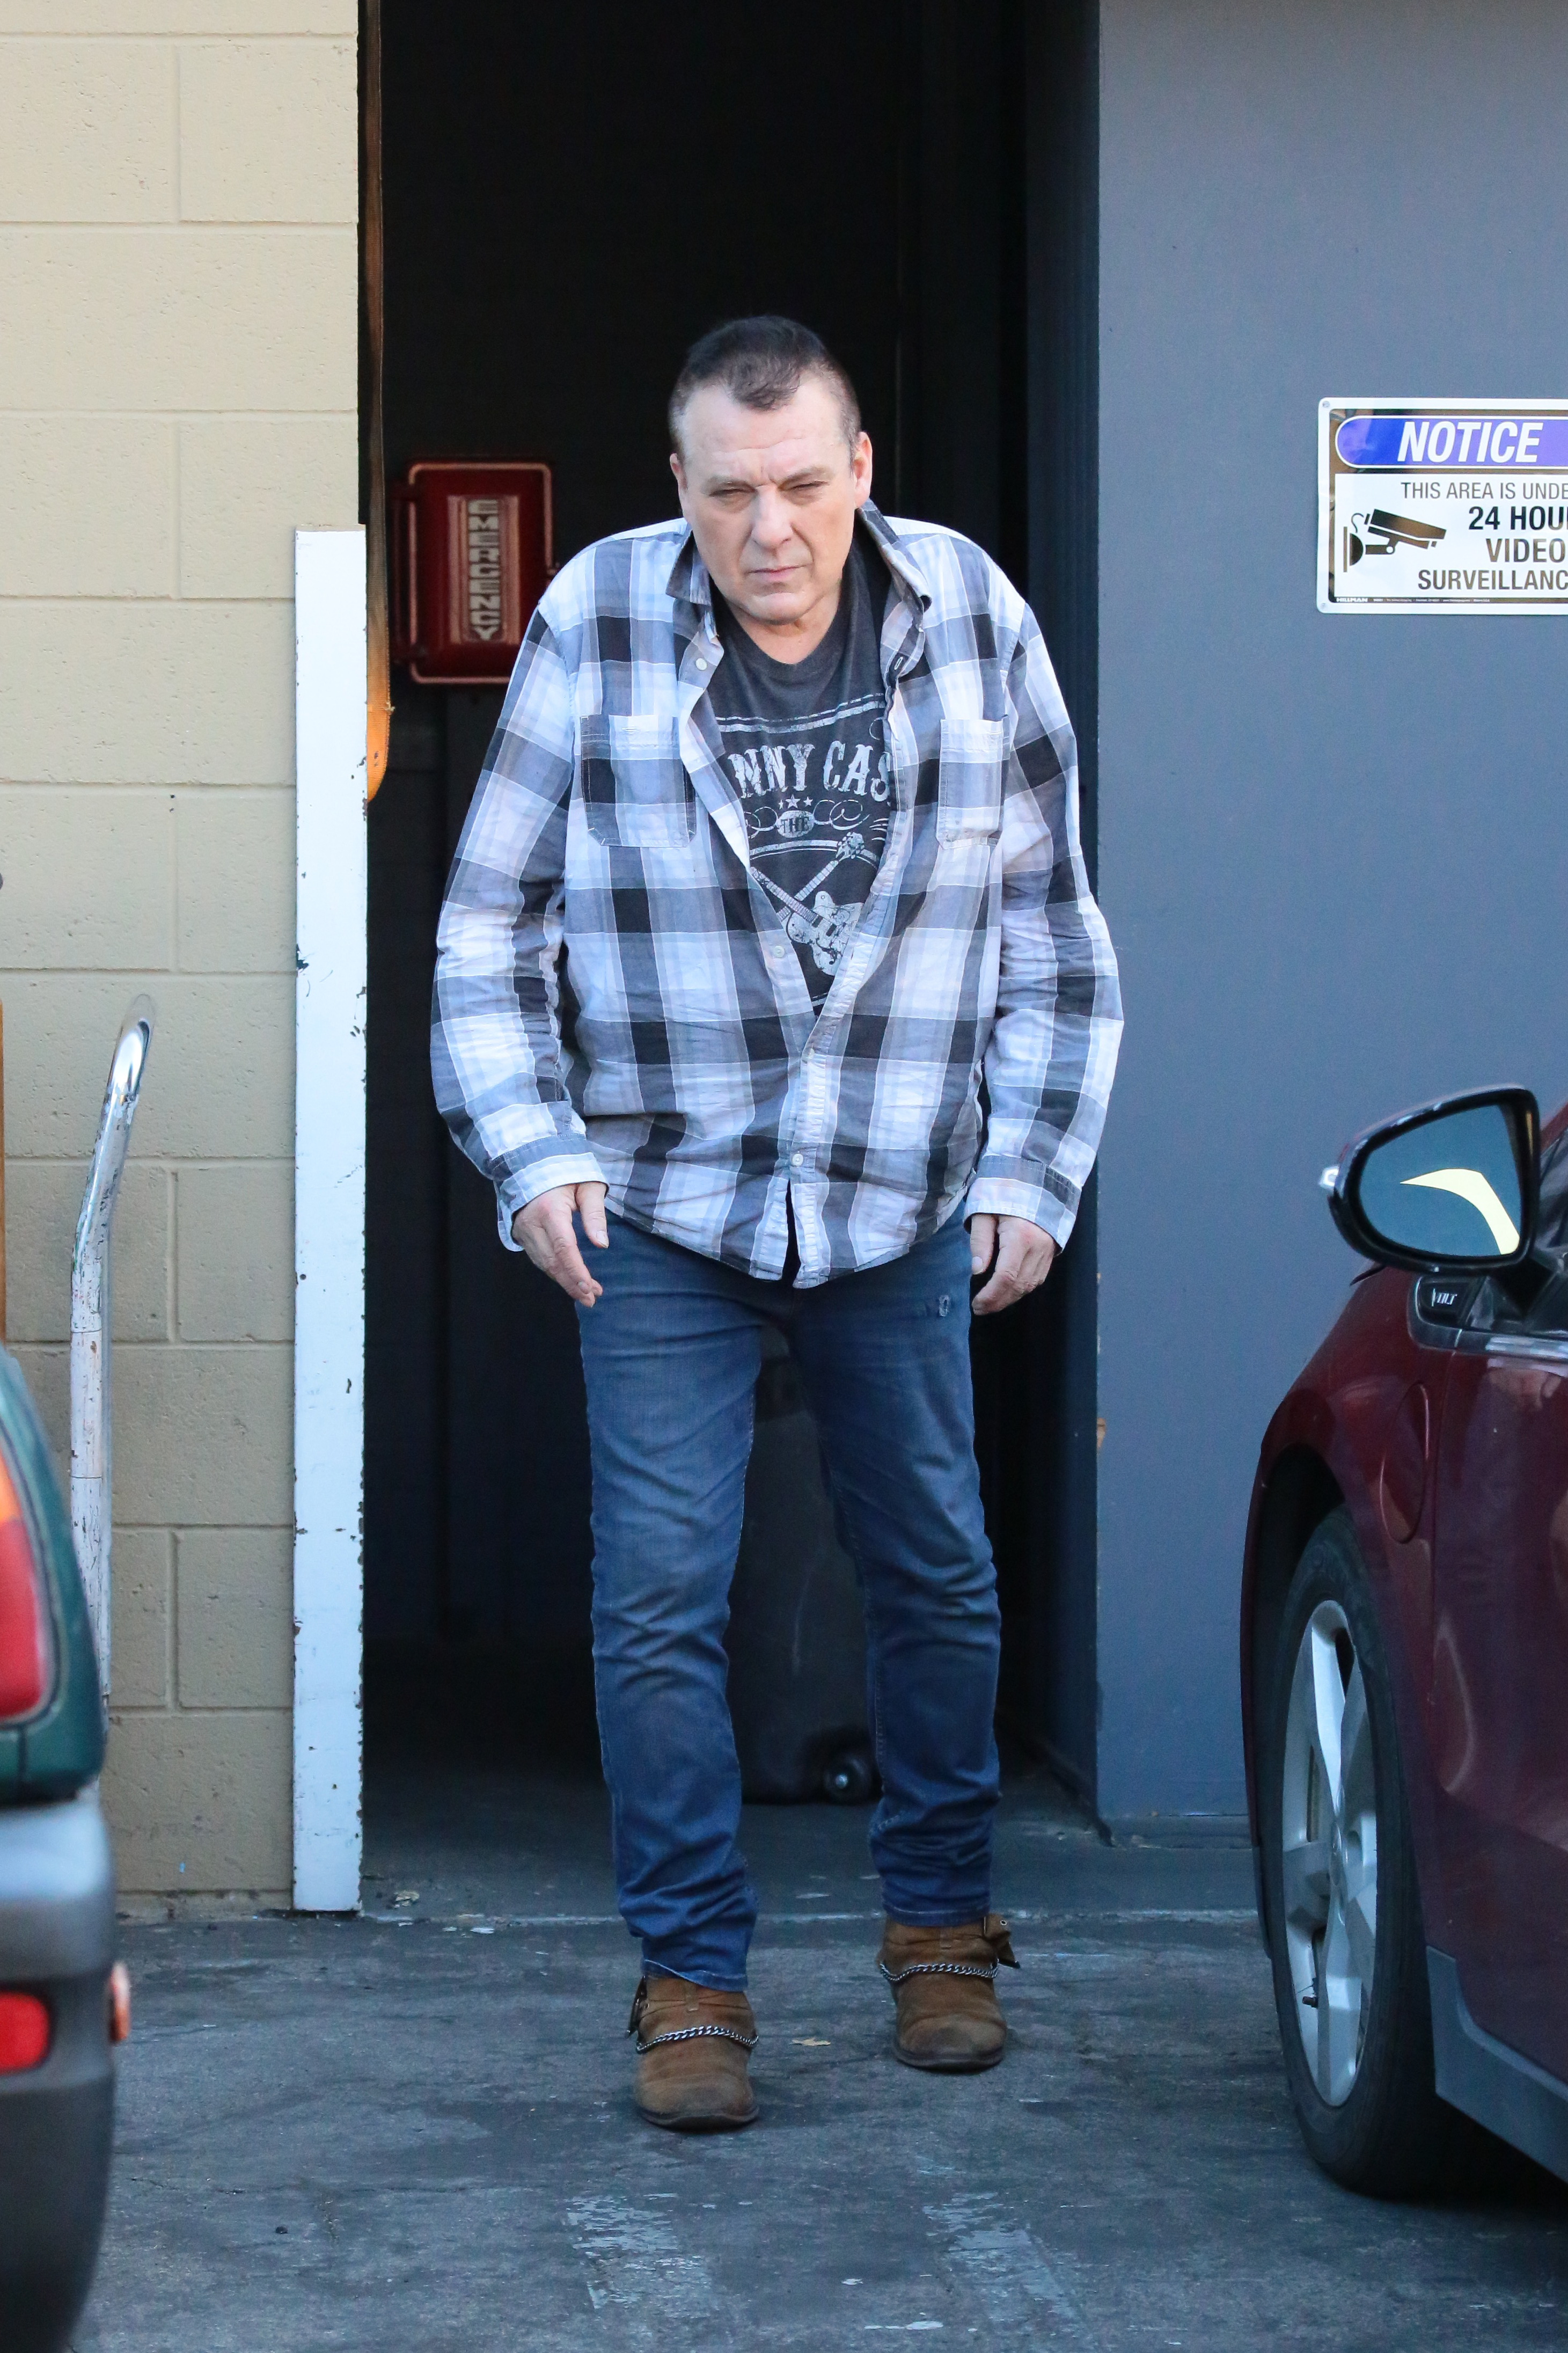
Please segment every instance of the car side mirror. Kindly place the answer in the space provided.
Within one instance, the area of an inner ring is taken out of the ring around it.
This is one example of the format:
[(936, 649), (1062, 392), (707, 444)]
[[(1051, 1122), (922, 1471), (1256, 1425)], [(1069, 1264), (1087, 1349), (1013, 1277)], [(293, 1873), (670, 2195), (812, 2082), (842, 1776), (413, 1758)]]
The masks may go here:
[(1358, 1136), (1321, 1179), (1336, 1225), (1351, 1247), (1377, 1262), (1420, 1271), (1457, 1274), (1499, 1272), (1521, 1265), (1532, 1251), (1538, 1207), (1540, 1116), (1536, 1099), (1527, 1089), (1496, 1088), (1446, 1098), (1374, 1126)]

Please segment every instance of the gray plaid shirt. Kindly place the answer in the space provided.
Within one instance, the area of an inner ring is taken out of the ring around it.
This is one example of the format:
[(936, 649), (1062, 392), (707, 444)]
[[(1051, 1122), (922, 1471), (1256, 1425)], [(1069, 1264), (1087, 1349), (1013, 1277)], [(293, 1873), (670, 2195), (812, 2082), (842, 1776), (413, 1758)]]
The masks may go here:
[(959, 1209), (1021, 1215), (1066, 1240), (1103, 1125), (1121, 1029), (1117, 963), (1081, 860), (1074, 738), (1037, 624), (1008, 580), (977, 546), (942, 527), (886, 519), (868, 504), (861, 517), (892, 577), (880, 642), (891, 792), (884, 858), (819, 1016), (778, 913), (752, 871), (744, 812), (727, 770), (706, 688), (721, 656), (708, 574), (682, 522), (645, 528), (590, 545), (555, 576), (531, 618), (454, 861), (439, 929), (432, 1043), (436, 1096), (458, 1144), (496, 1186), (502, 1241), (518, 1209), (550, 1187), (603, 1180), (611, 1208), (644, 1229), (762, 1277), (783, 1271), (792, 1201), (804, 1288), (899, 1257)]

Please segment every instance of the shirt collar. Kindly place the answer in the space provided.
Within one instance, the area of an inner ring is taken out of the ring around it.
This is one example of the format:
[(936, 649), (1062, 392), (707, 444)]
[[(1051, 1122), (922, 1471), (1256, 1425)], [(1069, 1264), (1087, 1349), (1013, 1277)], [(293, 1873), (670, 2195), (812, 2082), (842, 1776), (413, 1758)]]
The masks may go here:
[[(859, 511), (859, 522), (867, 530), (889, 570), (899, 596), (922, 617), (932, 600), (926, 582), (901, 539), (877, 507), (868, 500)], [(666, 585), (670, 598), (692, 606), (700, 615), (711, 615), (713, 593), (711, 580), (689, 528), (680, 544)]]

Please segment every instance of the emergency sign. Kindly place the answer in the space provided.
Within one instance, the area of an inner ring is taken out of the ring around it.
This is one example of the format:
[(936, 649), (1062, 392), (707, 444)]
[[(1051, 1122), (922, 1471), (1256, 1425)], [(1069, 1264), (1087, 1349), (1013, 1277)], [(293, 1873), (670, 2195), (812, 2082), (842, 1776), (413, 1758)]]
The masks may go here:
[(510, 676), (526, 626), (553, 569), (552, 472), (541, 461), (420, 461), (388, 493), (392, 560), (391, 656), (422, 683), (437, 685), (503, 685)]

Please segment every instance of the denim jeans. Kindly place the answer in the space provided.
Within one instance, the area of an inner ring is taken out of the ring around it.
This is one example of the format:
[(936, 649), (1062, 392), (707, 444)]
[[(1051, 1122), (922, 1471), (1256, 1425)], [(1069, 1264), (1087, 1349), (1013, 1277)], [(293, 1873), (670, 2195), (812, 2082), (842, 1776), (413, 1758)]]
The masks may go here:
[(909, 1925), (956, 1925), (986, 1912), (998, 1770), (993, 1727), (1000, 1620), (973, 1449), (967, 1236), (958, 1215), (903, 1258), (805, 1291), (749, 1276), (611, 1218), (608, 1251), (586, 1251), (604, 1296), (579, 1315), (592, 1445), (595, 1685), (620, 1908), (649, 1967), (720, 1989), (742, 1988), (757, 1905), (738, 1845), (741, 1779), (726, 1697), (728, 1598), (740, 1537), (763, 1325), (772, 1324), (787, 1340), (821, 1437), (838, 1517), (858, 1572), (867, 1626), (871, 1730), (883, 1788), (869, 1835), (888, 1914)]

